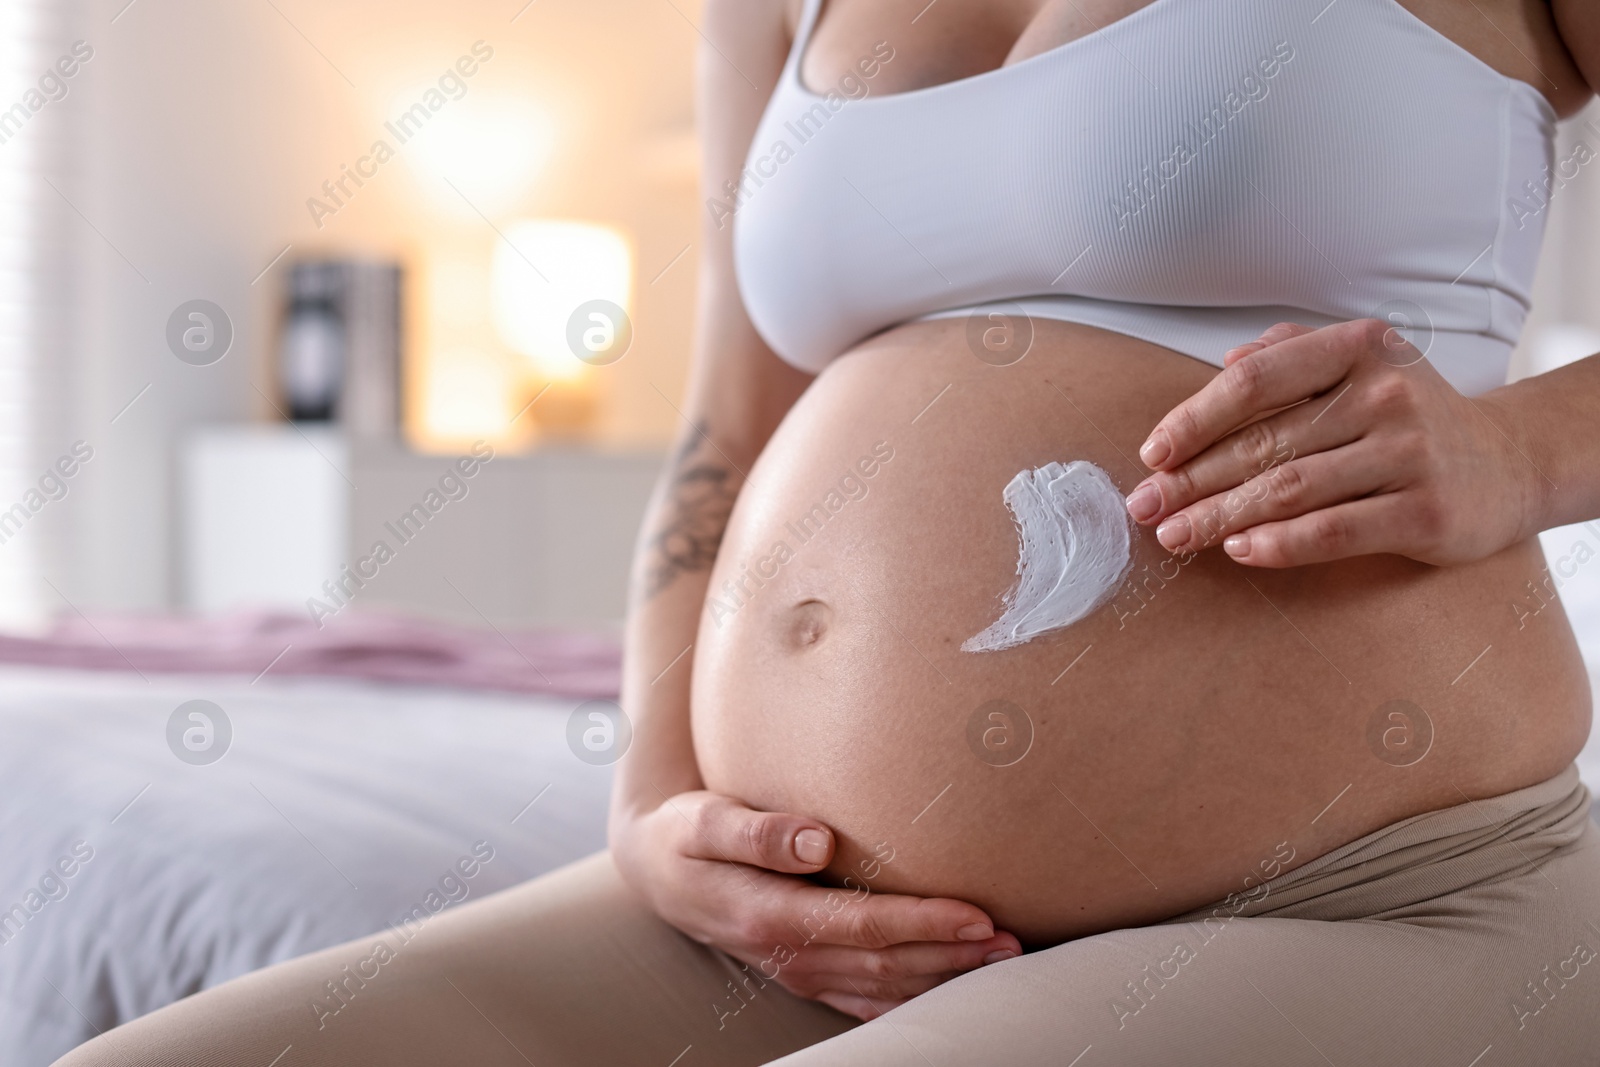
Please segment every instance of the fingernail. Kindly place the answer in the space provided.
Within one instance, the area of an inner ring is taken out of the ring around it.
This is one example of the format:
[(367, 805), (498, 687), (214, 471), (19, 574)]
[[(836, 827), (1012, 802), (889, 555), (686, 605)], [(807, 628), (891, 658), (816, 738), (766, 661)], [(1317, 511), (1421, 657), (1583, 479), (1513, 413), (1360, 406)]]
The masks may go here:
[(1163, 547), (1169, 550), (1175, 550), (1187, 543), (1190, 538), (1191, 532), (1189, 520), (1184, 515), (1177, 515), (1162, 523), (1157, 529), (1157, 538)]
[(1238, 559), (1247, 557), (1250, 551), (1251, 539), (1249, 533), (1245, 532), (1231, 535), (1224, 540), (1224, 550), (1232, 557)]
[(956, 932), (959, 939), (969, 941), (985, 940), (993, 936), (993, 929), (989, 924), (974, 923), (960, 927)]
[(990, 953), (983, 958), (983, 964), (988, 965), (997, 963), (1015, 957), (1016, 953), (1008, 949), (1001, 949)]
[(1170, 441), (1165, 431), (1156, 430), (1141, 447), (1139, 451), (1141, 458), (1147, 467), (1154, 468), (1166, 460), (1171, 451)]
[(826, 862), (829, 842), (828, 835), (822, 831), (814, 829), (804, 829), (797, 833), (794, 839), (793, 848), (795, 855), (801, 862), (814, 865)]
[(1147, 522), (1160, 512), (1161, 496), (1159, 489), (1153, 483), (1145, 483), (1136, 488), (1126, 501), (1127, 510), (1137, 522)]

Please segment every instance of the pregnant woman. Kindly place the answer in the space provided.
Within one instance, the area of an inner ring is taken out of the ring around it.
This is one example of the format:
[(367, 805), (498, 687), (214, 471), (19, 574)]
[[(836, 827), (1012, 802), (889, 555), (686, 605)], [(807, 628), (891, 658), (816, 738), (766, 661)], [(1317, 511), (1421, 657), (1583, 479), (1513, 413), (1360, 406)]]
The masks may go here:
[(1534, 534), (1600, 514), (1600, 357), (1504, 387), (1540, 244), (1556, 120), (1579, 110), (1600, 78), (1600, 8), (1572, 0), (711, 0), (702, 27), (706, 213), (699, 337), (682, 438), (640, 538), (622, 701), (635, 735), (619, 765), (609, 852), (440, 917), (392, 952), (389, 933), (290, 962), (205, 992), (99, 1038), (61, 1062), (85, 1065), (758, 1064), (1591, 1064), (1600, 1053), (1600, 843), (1572, 763), (1590, 728), (1589, 685)]

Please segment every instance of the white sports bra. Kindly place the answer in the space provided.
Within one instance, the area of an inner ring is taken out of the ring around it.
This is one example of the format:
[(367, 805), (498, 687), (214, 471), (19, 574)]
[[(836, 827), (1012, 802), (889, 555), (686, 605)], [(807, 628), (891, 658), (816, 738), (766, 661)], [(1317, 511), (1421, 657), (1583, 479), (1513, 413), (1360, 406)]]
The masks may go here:
[(733, 224), (737, 280), (749, 315), (764, 339), (785, 361), (813, 373), (871, 334), (913, 319), (956, 316), (1005, 302), (1035, 317), (1100, 326), (1220, 365), (1223, 353), (1283, 319), (1315, 326), (1374, 316), (1400, 324), (1448, 380), (1469, 395), (1500, 386), (1525, 316), (1545, 219), (1532, 194), (1548, 177), (1556, 115), (1535, 87), (1500, 74), (1390, 0), (1158, 0), (1090, 35), (997, 70), (918, 90), (871, 96), (871, 75), (892, 59), (894, 41), (883, 42), (826, 95), (803, 86), (799, 67), (822, 1), (807, 0), (795, 42), (753, 141), (741, 182), (707, 207), (719, 224)]

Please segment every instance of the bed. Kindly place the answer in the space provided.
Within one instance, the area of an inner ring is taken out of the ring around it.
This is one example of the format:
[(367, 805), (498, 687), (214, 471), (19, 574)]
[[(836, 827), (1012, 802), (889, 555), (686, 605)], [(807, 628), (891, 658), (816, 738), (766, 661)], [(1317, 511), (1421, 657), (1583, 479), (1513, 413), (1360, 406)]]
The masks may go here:
[[(567, 718), (584, 695), (555, 696), (346, 678), (116, 672), (0, 664), (0, 910), (0, 995), (0, 1065), (42, 1067), (95, 1033), (252, 969), (386, 927), (420, 907), (451, 906), (515, 884), (603, 847), (610, 767), (581, 761), (566, 747)], [(223, 757), (211, 763), (183, 762), (169, 745), (169, 722), (178, 706), (201, 698), (223, 708), (232, 732)], [(458, 874), (458, 860), (493, 851), (469, 879)]]

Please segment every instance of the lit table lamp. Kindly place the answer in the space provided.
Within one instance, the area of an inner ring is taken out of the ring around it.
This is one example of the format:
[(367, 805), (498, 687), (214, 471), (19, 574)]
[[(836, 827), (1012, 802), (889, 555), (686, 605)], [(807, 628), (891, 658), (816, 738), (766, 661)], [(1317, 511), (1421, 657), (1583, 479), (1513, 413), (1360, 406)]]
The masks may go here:
[(493, 321), (504, 344), (530, 361), (537, 391), (548, 382), (550, 389), (530, 414), (543, 431), (559, 436), (578, 436), (594, 421), (597, 370), (623, 359), (632, 340), (631, 305), (633, 282), (633, 254), (628, 238), (612, 227), (578, 220), (522, 220), (504, 227), (505, 240), (496, 243), (491, 278)]

